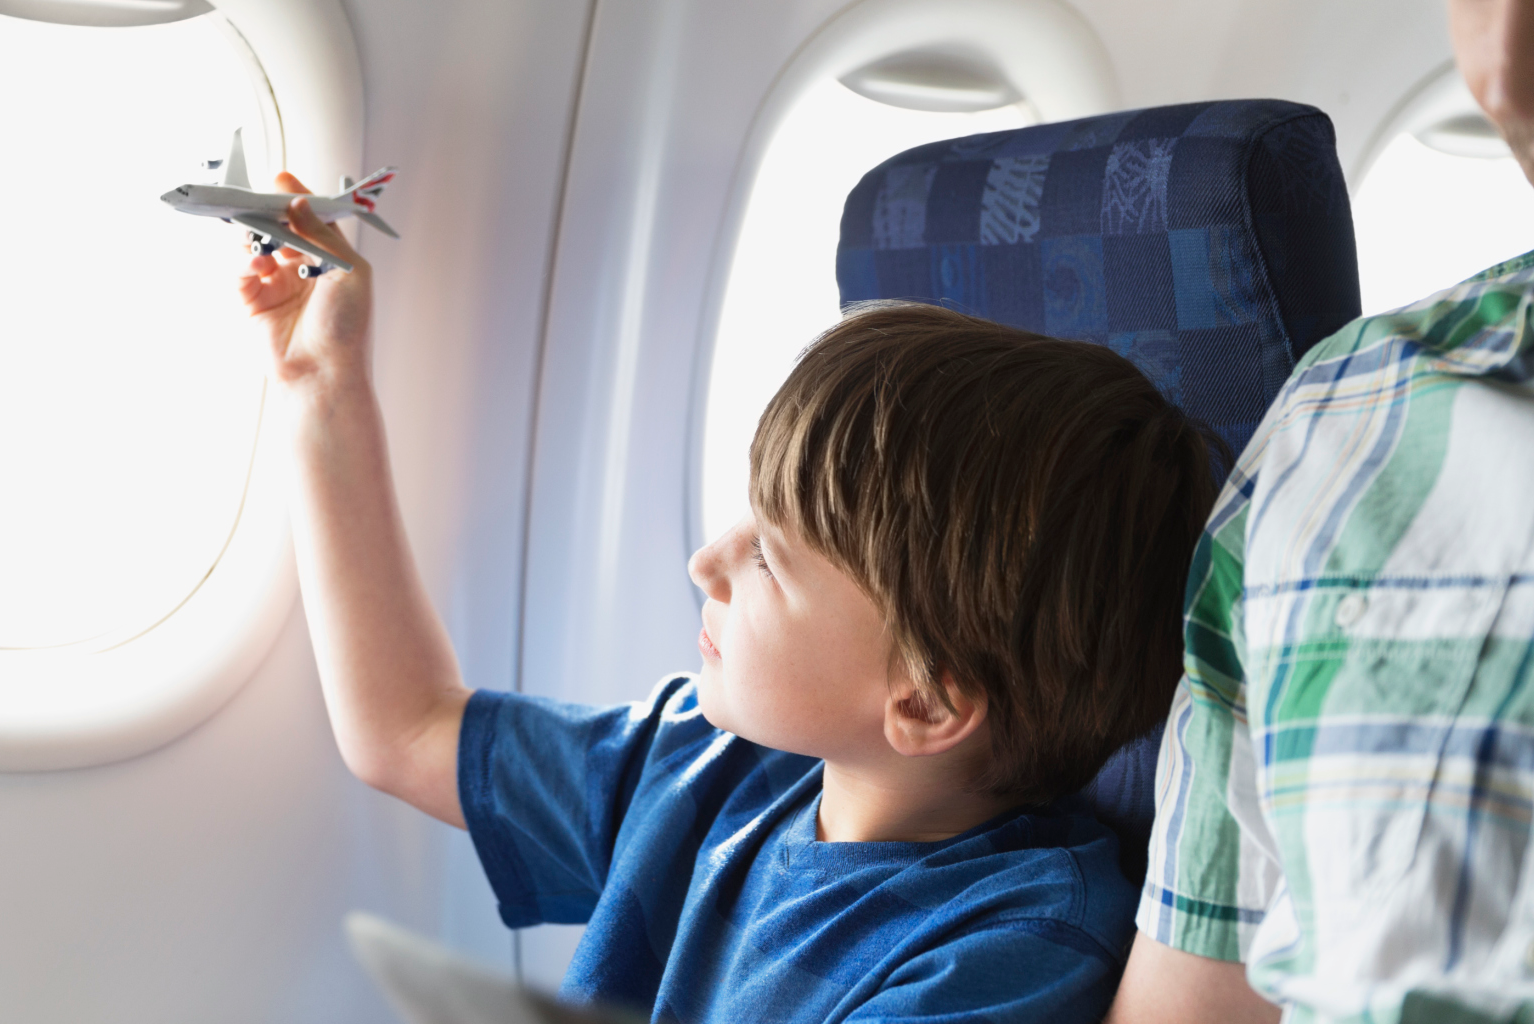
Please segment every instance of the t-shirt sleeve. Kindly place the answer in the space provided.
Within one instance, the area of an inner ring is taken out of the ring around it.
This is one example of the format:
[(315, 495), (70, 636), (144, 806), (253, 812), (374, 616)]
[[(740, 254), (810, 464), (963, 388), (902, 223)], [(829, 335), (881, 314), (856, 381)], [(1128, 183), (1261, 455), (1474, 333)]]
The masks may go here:
[(1163, 739), (1156, 780), (1157, 810), (1150, 843), (1147, 875), (1136, 920), (1138, 929), (1165, 945), (1201, 956), (1230, 961), (1241, 960), (1281, 878), (1272, 840), (1257, 801), (1255, 762), (1247, 723), (1242, 616), (1245, 535), (1253, 482), (1238, 465), (1196, 550), (1190, 573), (1185, 621), (1185, 674), (1175, 694)]
[(848, 1024), (931, 1022), (935, 1024), (1015, 1024), (1097, 1024), (1107, 1012), (1122, 969), (1120, 962), (1084, 933), (1054, 920), (1000, 922), (994, 927), (970, 933), (909, 960), (894, 971), (880, 990), (845, 1017)]
[(542, 923), (583, 923), (588, 920), (605, 885), (622, 824), (647, 766), (669, 750), (707, 739), (714, 732), (697, 710), (694, 684), (689, 676), (664, 680), (645, 702), (600, 709), (510, 693), (477, 691), (468, 702), (460, 732), (458, 760), (459, 798), (472, 840), (500, 905), (501, 917), (510, 928)]

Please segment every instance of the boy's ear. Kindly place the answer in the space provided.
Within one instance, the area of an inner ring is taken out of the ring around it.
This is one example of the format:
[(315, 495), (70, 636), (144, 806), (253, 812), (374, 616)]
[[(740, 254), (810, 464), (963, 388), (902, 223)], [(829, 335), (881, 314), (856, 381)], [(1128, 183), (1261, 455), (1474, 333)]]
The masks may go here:
[(944, 753), (954, 748), (978, 730), (985, 720), (987, 708), (984, 696), (972, 697), (962, 692), (946, 670), (938, 681), (947, 694), (952, 710), (937, 699), (924, 693), (908, 680), (892, 687), (886, 703), (884, 734), (892, 748), (904, 756), (930, 756)]

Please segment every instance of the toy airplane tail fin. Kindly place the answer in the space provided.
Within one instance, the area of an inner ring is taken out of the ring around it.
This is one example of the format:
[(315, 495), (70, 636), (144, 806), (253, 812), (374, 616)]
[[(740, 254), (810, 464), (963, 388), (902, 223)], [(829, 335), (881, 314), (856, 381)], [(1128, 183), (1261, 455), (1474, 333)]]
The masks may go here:
[(359, 182), (346, 186), (337, 198), (350, 198), (353, 203), (369, 213), (374, 213), (375, 202), (396, 174), (396, 168), (385, 167), (367, 176)]
[(222, 185), (245, 189), (250, 188), (243, 149), (241, 129), (236, 129), (233, 135), (230, 151), (223, 165)]
[(354, 214), (357, 218), (391, 237), (398, 238), (398, 234), (375, 213), (375, 202), (395, 176), (396, 168), (386, 166), (353, 185), (348, 178), (342, 181), (342, 191), (337, 198), (350, 198), (355, 205)]

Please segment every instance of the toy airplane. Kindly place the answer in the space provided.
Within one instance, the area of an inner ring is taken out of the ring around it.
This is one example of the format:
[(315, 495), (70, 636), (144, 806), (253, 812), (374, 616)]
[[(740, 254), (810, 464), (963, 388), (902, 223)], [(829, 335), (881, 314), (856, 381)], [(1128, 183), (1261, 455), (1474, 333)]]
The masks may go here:
[[(353, 265), (290, 231), (285, 218), (292, 193), (262, 193), (251, 190), (246, 169), (240, 129), (235, 131), (226, 161), (209, 161), (206, 167), (215, 168), (222, 164), (222, 180), (218, 185), (185, 184), (161, 196), (162, 201), (181, 212), (239, 223), (251, 230), (251, 253), (265, 255), (283, 247), (292, 247), (319, 260), (318, 265), (304, 264), (299, 267), (299, 277), (314, 278), (334, 266), (350, 273)], [(322, 220), (332, 221), (351, 215), (395, 239), (400, 236), (374, 212), (375, 201), (395, 175), (396, 168), (386, 167), (353, 184), (349, 178), (342, 178), (342, 192), (333, 196), (309, 196), (311, 207)]]

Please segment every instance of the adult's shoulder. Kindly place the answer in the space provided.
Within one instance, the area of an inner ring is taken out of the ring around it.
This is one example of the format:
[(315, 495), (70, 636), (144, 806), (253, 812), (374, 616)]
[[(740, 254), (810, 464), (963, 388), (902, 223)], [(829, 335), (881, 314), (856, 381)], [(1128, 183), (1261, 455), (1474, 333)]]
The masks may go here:
[(1534, 339), (1509, 337), (1509, 329), (1530, 315), (1523, 301), (1534, 294), (1534, 251), (1494, 265), (1454, 285), (1402, 307), (1358, 318), (1316, 344), (1298, 362), (1291, 383), (1303, 380), (1313, 368), (1383, 346), (1406, 345), (1448, 362), (1448, 369), (1474, 374), (1503, 353), (1509, 357), (1534, 343)]

